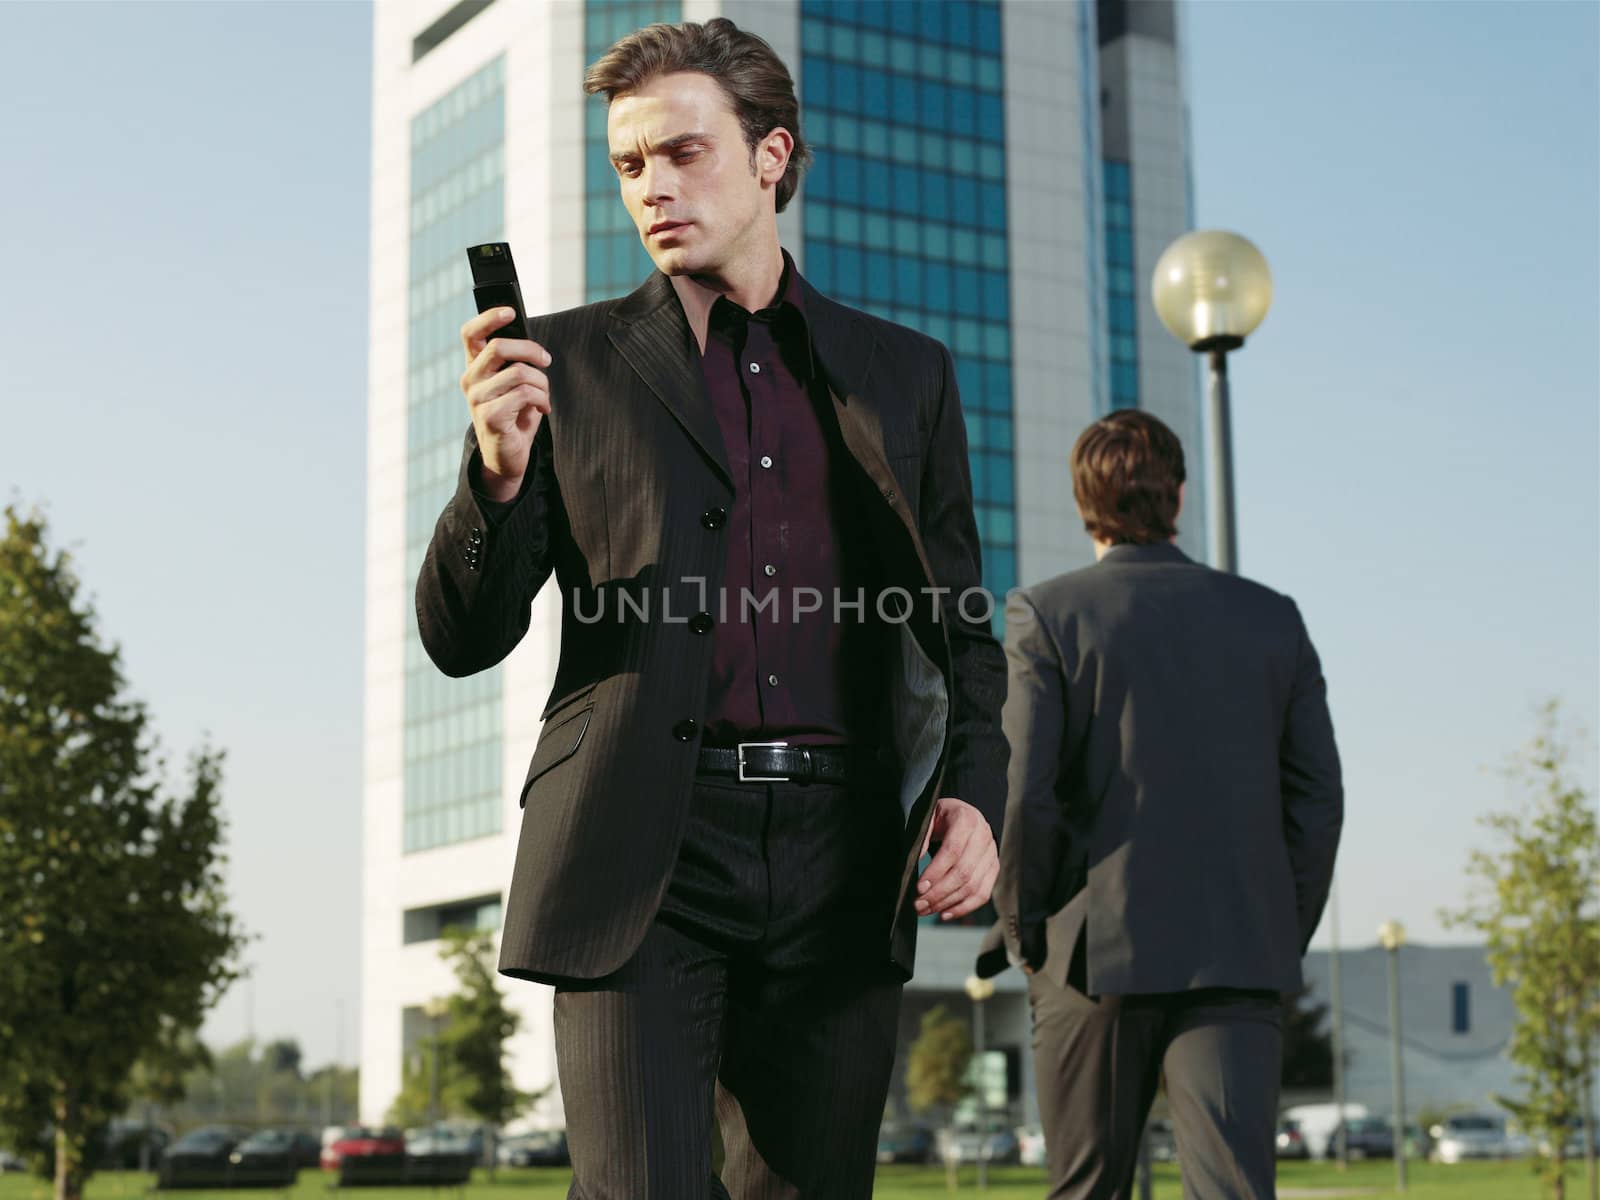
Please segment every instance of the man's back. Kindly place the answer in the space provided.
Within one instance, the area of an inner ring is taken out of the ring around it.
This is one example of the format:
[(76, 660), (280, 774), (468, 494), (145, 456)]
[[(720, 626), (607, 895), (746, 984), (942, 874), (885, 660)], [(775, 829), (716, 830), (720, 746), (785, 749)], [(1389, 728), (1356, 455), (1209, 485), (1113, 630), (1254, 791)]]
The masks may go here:
[[(1049, 916), (1047, 969), (1063, 982), (1083, 929), (1083, 987), (1089, 994), (1171, 992), (1210, 987), (1294, 990), (1300, 986), (1300, 958), (1325, 901), (1342, 810), (1339, 769), (1319, 663), (1293, 600), (1258, 584), (1196, 564), (1170, 543), (1114, 545), (1098, 564), (1014, 593), (1007, 609), (1012, 678), (1026, 681), (1006, 703), (1006, 731), (1012, 742), (1011, 792), (1032, 814), (1015, 847), (1021, 920)], [(1031, 691), (1060, 687), (1060, 706), (1040, 706)], [(1045, 780), (1052, 796), (1029, 795), (1030, 780)], [(1053, 711), (1060, 726), (1054, 735), (1040, 726)]]

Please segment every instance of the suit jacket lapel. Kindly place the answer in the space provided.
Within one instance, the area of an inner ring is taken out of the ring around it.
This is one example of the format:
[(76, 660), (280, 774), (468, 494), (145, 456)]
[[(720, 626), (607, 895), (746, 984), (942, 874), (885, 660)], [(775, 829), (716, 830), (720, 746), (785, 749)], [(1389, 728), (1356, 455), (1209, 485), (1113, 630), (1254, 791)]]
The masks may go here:
[(734, 485), (720, 428), (706, 392), (697, 347), (680, 303), (668, 277), (658, 270), (613, 310), (608, 339), (686, 431), (729, 486)]

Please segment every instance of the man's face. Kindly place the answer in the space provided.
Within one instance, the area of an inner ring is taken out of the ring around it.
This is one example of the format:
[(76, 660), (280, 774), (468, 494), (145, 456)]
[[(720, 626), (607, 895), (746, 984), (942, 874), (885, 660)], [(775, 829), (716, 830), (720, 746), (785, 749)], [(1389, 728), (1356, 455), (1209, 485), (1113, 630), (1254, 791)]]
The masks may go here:
[(756, 146), (755, 166), (728, 98), (714, 79), (699, 72), (679, 72), (656, 77), (637, 91), (616, 97), (608, 109), (608, 138), (611, 161), (618, 174), (622, 198), (656, 267), (666, 274), (718, 273), (747, 247), (763, 216), (770, 221), (775, 210), (774, 186), (788, 164), (788, 135), (779, 129)]

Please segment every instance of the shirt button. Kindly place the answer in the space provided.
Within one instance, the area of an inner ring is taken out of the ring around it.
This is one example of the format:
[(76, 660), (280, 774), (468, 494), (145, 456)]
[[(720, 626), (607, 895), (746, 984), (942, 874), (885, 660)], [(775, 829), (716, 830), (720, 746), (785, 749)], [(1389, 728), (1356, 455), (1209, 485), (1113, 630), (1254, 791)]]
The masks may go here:
[(686, 718), (676, 723), (672, 728), (673, 737), (681, 741), (688, 741), (694, 737), (698, 729), (697, 722), (691, 718)]
[(770, 563), (764, 566), (764, 573), (769, 577), (776, 574), (776, 567)]
[(775, 674), (769, 674), (767, 678), (768, 685), (775, 686), (778, 684), (778, 676)]
[(749, 365), (750, 372), (754, 374), (759, 374), (761, 370), (761, 367), (759, 363), (752, 362)]
[(689, 621), (689, 627), (695, 634), (707, 634), (713, 629), (713, 619), (709, 613), (702, 611), (694, 614)]
[(770, 456), (762, 456), (760, 460), (760, 465), (764, 468), (771, 468), (773, 460)]

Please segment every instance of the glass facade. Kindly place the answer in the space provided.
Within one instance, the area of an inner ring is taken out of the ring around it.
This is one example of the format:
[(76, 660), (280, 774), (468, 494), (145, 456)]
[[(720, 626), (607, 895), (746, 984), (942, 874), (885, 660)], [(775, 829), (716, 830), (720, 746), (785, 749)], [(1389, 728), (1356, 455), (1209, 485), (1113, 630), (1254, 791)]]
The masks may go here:
[[(617, 173), (610, 162), (606, 128), (608, 104), (604, 95), (588, 96), (585, 111), (585, 300), (590, 303), (630, 293), (655, 269), (620, 198)], [(682, 18), (680, 0), (586, 0), (584, 38), (585, 67), (598, 59), (618, 40), (637, 29), (656, 22), (679, 22)]]
[[(406, 508), (406, 577), (415, 581), (437, 518), (454, 491), (468, 414), (458, 383), (463, 364), (458, 328), (474, 312), (466, 247), (504, 238), (504, 56), (483, 67), (412, 120), (409, 247)], [(500, 832), (502, 807), (501, 672), (496, 668), (459, 680), (442, 675), (421, 648), (409, 588), (405, 594), (403, 850), (412, 852)]]
[[(998, 598), (1016, 584), (1010, 293), (1001, 7), (996, 0), (802, 0), (800, 81), (804, 132), (816, 156), (802, 187), (805, 274), (822, 292), (840, 301), (920, 330), (944, 342), (953, 353), (967, 426), (978, 527), (983, 543), (984, 585)], [(996, 604), (996, 627), (1003, 620), (1003, 604)]]
[(1086, 305), (1089, 322), (1089, 342), (1092, 412), (1102, 416), (1108, 409), (1109, 344), (1104, 243), (1106, 224), (1104, 217), (1104, 191), (1101, 167), (1102, 141), (1097, 12), (1094, 0), (1077, 0), (1077, 30), (1079, 54), (1078, 75), (1085, 248)]
[(1125, 160), (1105, 159), (1104, 164), (1104, 192), (1106, 287), (1109, 334), (1111, 386), (1110, 405), (1112, 409), (1139, 408), (1137, 330), (1137, 298), (1133, 244), (1133, 219), (1130, 165)]

